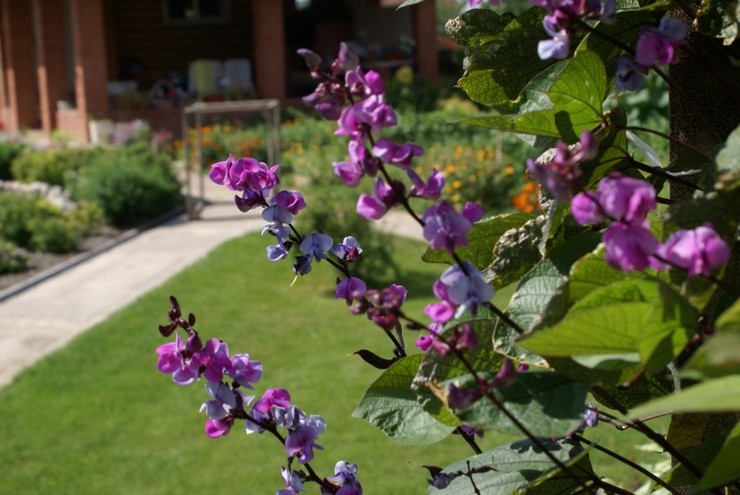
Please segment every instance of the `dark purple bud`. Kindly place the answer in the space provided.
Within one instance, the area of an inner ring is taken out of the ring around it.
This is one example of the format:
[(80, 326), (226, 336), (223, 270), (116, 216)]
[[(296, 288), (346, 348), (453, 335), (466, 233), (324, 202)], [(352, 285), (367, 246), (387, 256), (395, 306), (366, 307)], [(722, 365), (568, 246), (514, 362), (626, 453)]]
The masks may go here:
[(188, 318), (188, 322), (191, 327), (195, 325), (196, 321), (196, 318), (194, 314), (193, 313), (189, 313)]
[(312, 268), (311, 263), (311, 256), (301, 255), (296, 257), (293, 267), (293, 274), (302, 276), (310, 272)]
[(172, 324), (168, 324), (166, 325), (159, 325), (159, 331), (164, 337), (168, 337), (175, 331), (176, 327), (176, 325)]
[(498, 388), (507, 386), (513, 383), (517, 378), (517, 372), (513, 365), (513, 363), (509, 358), (505, 359), (505, 360), (497, 374), (494, 377), (491, 382), (491, 388)]

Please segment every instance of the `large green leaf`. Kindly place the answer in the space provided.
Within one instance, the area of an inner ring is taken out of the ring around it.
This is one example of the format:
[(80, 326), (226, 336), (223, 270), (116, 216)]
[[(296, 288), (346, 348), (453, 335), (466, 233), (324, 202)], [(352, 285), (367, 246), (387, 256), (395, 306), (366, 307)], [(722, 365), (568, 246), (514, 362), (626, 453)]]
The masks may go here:
[(492, 284), (497, 290), (520, 280), (542, 257), (540, 250), (540, 245), (545, 235), (545, 229), (547, 225), (548, 215), (545, 213), (524, 223), (521, 227), (510, 229), (499, 238), (493, 249), (493, 260), (484, 274), (488, 276)]
[(730, 432), (720, 451), (705, 471), (703, 476), (699, 482), (692, 491), (695, 492), (706, 489), (727, 484), (740, 479), (740, 423)]
[(364, 419), (380, 429), (392, 439), (401, 443), (421, 445), (430, 444), (441, 440), (450, 434), (455, 427), (441, 423), (425, 411), (416, 399), (416, 395), (410, 388), (422, 358), (421, 354), (401, 359), (395, 363), (378, 378), (368, 389), (352, 415)]
[(736, 188), (740, 182), (740, 125), (729, 136), (724, 146), (717, 154), (716, 159), (718, 178), (718, 189), (729, 189)]
[(536, 55), (538, 42), (547, 37), (542, 27), (543, 9), (531, 8), (512, 20), (506, 16), (500, 16), (488, 10), (473, 10), (456, 19), (448, 22), (446, 28), (452, 37), (468, 48), (464, 65), (465, 73), (458, 84), (473, 101), (490, 106), (508, 106), (534, 77), (544, 69), (553, 64), (552, 60), (540, 60)]
[[(581, 424), (585, 410), (585, 402), (588, 391), (588, 386), (552, 372), (542, 371), (530, 371), (518, 374), (516, 381), (510, 385), (495, 390), (494, 395), (507, 411), (517, 418), (527, 429), (534, 436), (562, 436), (575, 430)], [(456, 415), (464, 422), (479, 428), (515, 435), (521, 433), (520, 429), (495, 405), (484, 396), (466, 409), (455, 411)], [(466, 379), (453, 380), (464, 387)]]
[(677, 293), (667, 285), (657, 280), (629, 280), (615, 283), (597, 290), (577, 303), (560, 323), (551, 328), (539, 331), (519, 342), (522, 347), (537, 352), (546, 357), (561, 357), (584, 356), (578, 359), (579, 364), (599, 369), (612, 369), (616, 366), (634, 366), (634, 359), (639, 358), (639, 362), (650, 372), (657, 372), (682, 351), (694, 331), (698, 315), (697, 311)]
[(465, 122), (511, 132), (563, 139), (571, 144), (577, 141), (582, 131), (592, 129), (603, 123), (602, 105), (607, 93), (607, 79), (604, 65), (596, 54), (586, 51), (570, 59), (553, 65), (543, 72), (524, 89), (517, 113), (467, 119)]
[(733, 412), (740, 411), (740, 375), (733, 375), (706, 381), (683, 390), (680, 394), (676, 394), (655, 400), (634, 409), (630, 413), (630, 418), (638, 418), (660, 413), (671, 412)]
[(641, 279), (647, 276), (642, 272), (635, 271), (628, 273), (616, 270), (607, 263), (604, 258), (604, 249), (600, 248), (596, 251), (586, 255), (579, 259), (573, 266), (571, 270), (568, 283), (569, 287), (568, 294), (570, 303), (574, 303), (590, 294), (596, 290), (620, 281), (630, 279)]
[[(515, 213), (495, 216), (477, 223), (472, 227), (468, 237), (468, 246), (456, 249), (456, 253), (461, 259), (473, 263), (478, 269), (483, 270), (491, 264), (493, 257), (493, 247), (502, 235), (511, 229), (520, 227), (527, 221), (535, 217), (535, 214), (527, 214)], [(427, 263), (453, 263), (453, 259), (446, 250), (428, 248), (421, 258)]]
[[(473, 493), (490, 494), (505, 494), (516, 493), (538, 495), (553, 495), (567, 493), (583, 482), (592, 479), (592, 470), (588, 457), (588, 452), (570, 440), (558, 440), (540, 439), (550, 454), (564, 465), (575, 475), (576, 479), (564, 472), (540, 449), (533, 445), (529, 439), (501, 446), (478, 455), (457, 462), (445, 468), (435, 479), (436, 483), (430, 483), (428, 494), (469, 495)], [(435, 484), (442, 487), (436, 489)]]

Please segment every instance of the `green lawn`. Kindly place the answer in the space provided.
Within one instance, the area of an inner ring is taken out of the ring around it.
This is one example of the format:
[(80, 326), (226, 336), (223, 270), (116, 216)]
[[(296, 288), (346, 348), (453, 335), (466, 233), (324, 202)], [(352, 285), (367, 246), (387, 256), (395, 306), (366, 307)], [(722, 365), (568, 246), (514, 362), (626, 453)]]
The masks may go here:
[[(156, 327), (165, 322), (169, 294), (177, 295), (185, 312), (195, 312), (202, 338), (220, 337), (229, 343), (231, 353), (246, 352), (264, 363), (264, 375), (255, 392), (279, 385), (289, 389), (295, 402), (310, 414), (322, 414), (329, 427), (319, 441), (325, 448), (312, 463), (321, 474), (332, 474), (334, 462), (343, 458), (359, 464), (359, 475), (367, 494), (426, 494), (424, 463), (443, 466), (472, 453), (458, 436), (431, 446), (417, 447), (395, 444), (373, 427), (350, 415), (366, 387), (380, 374), (351, 353), (364, 347), (389, 357), (391, 347), (382, 332), (361, 317), (354, 316), (331, 294), (335, 272), (326, 264), (315, 266), (314, 271), (291, 286), (292, 276), (288, 262), (271, 264), (264, 259), (265, 239), (255, 234), (231, 242), (75, 340), (71, 344), (20, 375), (14, 384), (0, 391), (0, 494), (165, 494), (215, 491), (227, 493), (273, 493), (282, 486), (279, 468), (286, 463), (281, 446), (270, 436), (245, 435), (238, 427), (227, 437), (211, 441), (203, 432), (204, 416), (197, 411), (207, 397), (202, 382), (182, 388), (156, 370), (155, 348), (165, 342)], [(402, 267), (410, 294), (407, 311), (418, 315), (431, 297), (431, 284), (444, 267), (419, 262), (422, 243), (396, 242), (394, 254)], [(644, 443), (640, 437), (613, 434), (613, 428), (603, 426), (589, 435), (631, 457), (654, 461), (658, 456), (633, 451), (635, 445)], [(601, 474), (631, 482), (638, 481), (610, 459), (594, 455)], [(480, 445), (486, 450), (507, 441), (489, 433)], [(416, 335), (407, 337), (410, 348)], [(500, 294), (501, 302), (511, 294)]]
[[(332, 474), (334, 462), (344, 458), (356, 463), (367, 493), (426, 493), (424, 464), (445, 465), (472, 453), (460, 438), (454, 436), (442, 443), (424, 447), (409, 447), (391, 442), (378, 430), (351, 414), (363, 391), (380, 374), (351, 353), (364, 347), (390, 357), (390, 346), (382, 332), (364, 319), (348, 313), (345, 304), (330, 297), (336, 272), (324, 262), (291, 287), (292, 276), (288, 262), (271, 264), (263, 258), (266, 241), (256, 234), (226, 244), (204, 259), (75, 340), (71, 344), (20, 375), (14, 384), (0, 391), (0, 466), (0, 492), (11, 494), (167, 494), (211, 490), (235, 493), (272, 493), (282, 485), (279, 468), (286, 463), (281, 447), (271, 436), (246, 435), (236, 427), (228, 437), (211, 441), (203, 433), (204, 416), (197, 411), (207, 396), (201, 382), (182, 388), (157, 371), (154, 349), (166, 341), (158, 334), (157, 325), (165, 322), (169, 294), (177, 295), (185, 312), (194, 311), (202, 338), (219, 337), (229, 343), (231, 353), (246, 352), (264, 363), (264, 375), (255, 392), (280, 385), (289, 389), (296, 403), (309, 413), (324, 415), (329, 428), (319, 441), (324, 447), (313, 463), (320, 473)], [(409, 310), (418, 315), (431, 296), (431, 284), (444, 267), (420, 263), (422, 244), (398, 241), (394, 252), (410, 282)], [(502, 441), (488, 436), (483, 446), (493, 447)], [(408, 335), (409, 346), (417, 336)]]

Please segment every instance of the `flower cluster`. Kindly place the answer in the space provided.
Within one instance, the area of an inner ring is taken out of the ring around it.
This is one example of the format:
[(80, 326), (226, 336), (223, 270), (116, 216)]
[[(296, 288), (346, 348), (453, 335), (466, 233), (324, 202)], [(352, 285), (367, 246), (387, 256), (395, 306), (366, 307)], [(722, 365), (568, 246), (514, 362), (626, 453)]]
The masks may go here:
[(616, 62), (616, 85), (619, 90), (635, 90), (641, 88), (646, 80), (644, 75), (648, 68), (655, 65), (665, 65), (675, 63), (678, 57), (677, 48), (686, 44), (685, 38), (688, 30), (687, 25), (681, 20), (668, 17), (664, 17), (657, 28), (649, 28), (642, 32), (636, 44), (634, 61), (626, 57), (619, 57)]
[(472, 387), (466, 387), (457, 382), (451, 383), (448, 388), (448, 395), (447, 400), (450, 407), (460, 410), (467, 408), (486, 394), (495, 389), (505, 387), (515, 382), (517, 378), (517, 373), (526, 369), (526, 367), (515, 368), (513, 362), (507, 357), (498, 372), (489, 380), (481, 380)]
[(570, 49), (570, 41), (577, 24), (587, 19), (599, 19), (603, 22), (608, 24), (616, 22), (616, 0), (530, 0), (533, 5), (546, 9), (547, 13), (543, 20), (544, 29), (551, 39), (540, 41), (538, 45), (538, 56), (543, 60), (553, 58), (562, 59), (567, 57)]
[[(237, 420), (243, 420), (246, 432), (261, 434), (268, 431), (281, 438), (277, 429), (287, 430), (283, 443), (289, 465), (294, 459), (303, 464), (309, 463), (314, 458), (314, 449), (323, 449), (316, 441), (326, 428), (325, 418), (317, 415), (309, 415), (292, 403), (289, 392), (283, 388), (274, 388), (266, 390), (260, 399), (253, 403), (254, 397), (245, 395), (241, 388), (251, 388), (261, 379), (263, 370), (261, 362), (250, 359), (248, 354), (229, 355), (227, 344), (217, 339), (209, 339), (204, 345), (194, 328), (195, 318), (191, 313), (187, 320), (183, 318), (179, 303), (171, 296), (171, 307), (168, 314), (169, 323), (160, 326), (160, 332), (165, 338), (175, 333), (175, 341), (159, 346), (156, 350), (158, 356), (157, 367), (162, 373), (171, 374), (174, 382), (184, 386), (202, 378), (206, 379), (205, 389), (211, 398), (202, 404), (201, 411), (206, 413), (205, 431), (208, 437), (217, 438), (228, 434)], [(340, 460), (335, 467), (335, 474), (327, 480), (314, 480), (333, 489), (330, 493), (346, 494), (362, 494), (362, 489), (356, 478), (357, 466)], [(303, 482), (307, 479), (304, 473), (282, 468), (282, 475), (287, 487), (276, 494), (295, 494), (303, 491)], [(184, 343), (177, 332), (179, 327), (187, 336)]]
[(642, 270), (649, 266), (655, 269), (664, 269), (675, 267), (686, 271), (691, 275), (709, 275), (713, 269), (718, 268), (729, 260), (730, 249), (713, 228), (707, 224), (692, 230), (679, 230), (669, 237), (666, 243), (660, 244), (651, 231), (646, 215), (657, 207), (655, 189), (645, 181), (614, 173), (601, 181), (596, 192), (581, 192), (573, 198), (571, 206), (572, 215), (579, 224), (598, 224), (608, 219), (613, 220), (601, 238), (606, 246), (605, 259), (612, 266), (623, 271)]

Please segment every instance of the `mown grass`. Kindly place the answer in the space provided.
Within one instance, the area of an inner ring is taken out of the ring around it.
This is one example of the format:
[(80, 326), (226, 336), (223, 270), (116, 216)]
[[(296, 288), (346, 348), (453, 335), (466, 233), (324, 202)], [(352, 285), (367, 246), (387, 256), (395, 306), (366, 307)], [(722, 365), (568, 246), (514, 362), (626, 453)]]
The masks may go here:
[[(193, 311), (199, 319), (196, 326), (204, 338), (218, 337), (228, 342), (232, 353), (245, 352), (264, 363), (264, 375), (255, 392), (280, 385), (289, 389), (295, 402), (309, 413), (324, 415), (329, 428), (319, 441), (325, 448), (312, 463), (320, 473), (332, 474), (334, 462), (343, 458), (359, 464), (359, 474), (367, 493), (426, 493), (424, 464), (445, 465), (472, 453), (460, 438), (452, 437), (437, 445), (409, 447), (391, 442), (380, 431), (351, 415), (365, 388), (380, 374), (351, 353), (364, 347), (390, 357), (390, 346), (381, 332), (363, 318), (351, 315), (343, 303), (330, 297), (335, 272), (323, 263), (291, 287), (292, 277), (288, 263), (269, 264), (264, 258), (265, 240), (254, 234), (231, 242), (73, 341), (69, 346), (22, 373), (12, 385), (0, 391), (0, 466), (0, 492), (11, 494), (164, 494), (213, 491), (243, 493), (272, 493), (282, 486), (279, 469), (286, 462), (281, 446), (270, 436), (245, 436), (240, 427), (223, 439), (209, 440), (203, 433), (204, 416), (197, 409), (207, 397), (201, 382), (181, 388), (156, 370), (154, 349), (166, 341), (157, 332), (157, 324), (165, 322), (169, 294), (177, 295), (185, 312)], [(422, 245), (405, 241), (396, 243), (394, 255), (402, 267), (410, 291), (409, 310), (418, 314), (431, 296), (430, 286), (443, 268), (418, 261)], [(504, 440), (488, 434), (483, 446), (492, 447)], [(417, 337), (409, 334), (409, 345)]]

